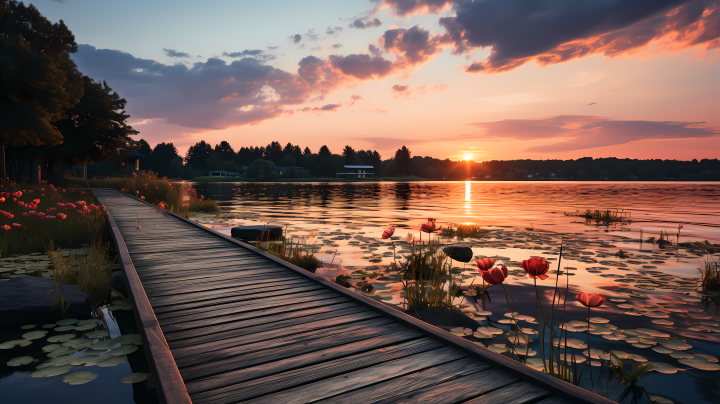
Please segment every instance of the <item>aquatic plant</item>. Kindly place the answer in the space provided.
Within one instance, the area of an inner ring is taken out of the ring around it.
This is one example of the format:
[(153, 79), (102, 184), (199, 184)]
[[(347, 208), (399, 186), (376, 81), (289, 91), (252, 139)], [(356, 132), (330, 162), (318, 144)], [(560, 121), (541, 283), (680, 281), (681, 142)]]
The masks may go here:
[(700, 283), (700, 287), (703, 292), (720, 292), (720, 266), (718, 262), (707, 260), (702, 265), (699, 270), (701, 276)]
[(446, 257), (438, 250), (438, 244), (429, 244), (426, 252), (420, 249), (411, 253), (399, 262), (392, 262), (391, 268), (402, 274), (404, 292), (407, 300), (408, 310), (412, 309), (417, 312), (429, 307), (440, 307), (453, 308), (452, 297), (457, 294), (459, 287), (454, 283), (450, 272), (451, 266), (446, 261)]
[(639, 386), (639, 382), (652, 368), (654, 364), (650, 362), (643, 364), (632, 362), (630, 372), (628, 372), (623, 361), (618, 355), (611, 351), (610, 353), (611, 359), (609, 368), (614, 374), (616, 379), (619, 380), (621, 385), (626, 385), (618, 400), (620, 403), (631, 394), (633, 395), (633, 404), (642, 398), (643, 393), (647, 395), (646, 387), (652, 377), (648, 378), (644, 386)]
[(255, 244), (256, 248), (261, 249), (281, 259), (308, 271), (313, 273), (318, 268), (323, 266), (321, 260), (314, 256), (306, 246), (292, 240), (288, 241), (286, 237), (276, 240), (269, 240), (269, 232), (268, 230), (265, 242), (262, 237), (265, 233), (258, 237)]
[(572, 216), (585, 219), (588, 224), (593, 222), (597, 225), (609, 226), (609, 225), (617, 223), (622, 224), (627, 224), (632, 223), (630, 212), (625, 212), (622, 210), (617, 210), (613, 211), (609, 210), (593, 210), (587, 209), (586, 211), (581, 213), (577, 211), (571, 214), (565, 213), (566, 216)]
[[(592, 307), (599, 307), (605, 302), (606, 298), (600, 294), (590, 293), (581, 293), (576, 295), (576, 299), (582, 304), (588, 308), (587, 329), (587, 337), (588, 361), (592, 360), (590, 348), (590, 311)], [(592, 382), (592, 364), (590, 367), (591, 384)]]
[(440, 230), (440, 236), (448, 238), (457, 237), (458, 239), (469, 238), (478, 238), (487, 237), (488, 231), (480, 228), (480, 226), (472, 224), (451, 224), (446, 227), (441, 229)]
[(112, 272), (111, 267), (115, 260), (110, 258), (110, 243), (103, 244), (99, 238), (98, 242), (92, 242), (87, 255), (73, 254), (64, 255), (60, 248), (55, 249), (53, 241), (49, 243), (48, 254), (51, 258), (53, 269), (53, 279), (57, 284), (66, 285), (78, 285), (78, 290), (88, 293), (91, 297), (93, 305), (97, 305), (109, 296), (112, 282)]
[(175, 184), (171, 183), (164, 177), (159, 177), (151, 171), (149, 171), (138, 176), (135, 173), (132, 178), (125, 179), (125, 183), (120, 188), (122, 191), (139, 198), (144, 197), (145, 201), (158, 206), (163, 205), (165, 210), (187, 217), (188, 215), (190, 204), (194, 199), (191, 194), (189, 203), (184, 202), (187, 190), (184, 189), (182, 184)]

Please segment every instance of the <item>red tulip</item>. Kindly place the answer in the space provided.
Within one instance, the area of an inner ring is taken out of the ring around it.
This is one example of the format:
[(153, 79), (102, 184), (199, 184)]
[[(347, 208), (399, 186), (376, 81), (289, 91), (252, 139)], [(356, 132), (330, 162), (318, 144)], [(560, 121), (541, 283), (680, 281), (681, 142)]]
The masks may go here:
[(501, 265), (491, 269), (487, 271), (482, 272), (481, 276), (488, 284), (493, 285), (499, 284), (503, 282), (507, 278), (508, 274), (507, 269), (505, 265)]
[(488, 271), (494, 264), (495, 260), (492, 258), (481, 258), (476, 260), (476, 264), (480, 272)]
[(599, 307), (605, 302), (606, 298), (600, 294), (592, 293), (581, 293), (575, 296), (584, 306), (589, 307)]
[(429, 217), (427, 223), (421, 225), (420, 228), (421, 231), (427, 233), (432, 233), (436, 231), (437, 230), (435, 222), (437, 220)]
[(58, 213), (57, 216), (57, 217), (61, 219), (65, 219), (67, 216), (67, 215), (62, 213)]
[(0, 197), (0, 203), (4, 203), (5, 201), (5, 197)]
[(143, 200), (146, 198), (143, 196), (141, 196), (141, 199)]
[(546, 259), (541, 257), (533, 257), (528, 260), (523, 260), (523, 269), (527, 272), (531, 279), (533, 279), (537, 277), (543, 280), (547, 279), (548, 277), (546, 273), (549, 269), (549, 263), (547, 263)]
[(20, 227), (21, 225), (22, 224), (15, 223), (11, 224), (15, 227)]
[(4, 225), (3, 227), (2, 225), (2, 229), (6, 230), (10, 230), (11, 228), (12, 227), (8, 225)]
[(387, 239), (391, 237), (394, 234), (395, 228), (391, 226), (387, 229), (383, 231), (382, 235), (382, 239)]

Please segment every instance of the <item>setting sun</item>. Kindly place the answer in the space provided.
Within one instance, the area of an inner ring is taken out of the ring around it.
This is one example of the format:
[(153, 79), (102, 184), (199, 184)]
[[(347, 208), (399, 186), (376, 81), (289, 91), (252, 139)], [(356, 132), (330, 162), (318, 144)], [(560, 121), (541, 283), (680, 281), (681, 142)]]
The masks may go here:
[(472, 156), (473, 155), (468, 154), (466, 155), (465, 156), (465, 160), (467, 160), (467, 161), (471, 160)]

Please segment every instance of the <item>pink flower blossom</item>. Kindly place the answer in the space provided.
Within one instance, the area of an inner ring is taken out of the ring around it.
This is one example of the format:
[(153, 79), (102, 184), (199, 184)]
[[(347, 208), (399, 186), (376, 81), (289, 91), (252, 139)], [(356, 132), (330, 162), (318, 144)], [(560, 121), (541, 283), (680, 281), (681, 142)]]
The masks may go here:
[(15, 227), (20, 227), (21, 225), (22, 224), (14, 223), (11, 225)]
[(55, 216), (47, 216), (44, 218), (49, 219), (54, 219), (57, 217)]
[(10, 230), (11, 228), (12, 227), (8, 225), (4, 225), (3, 227), (2, 225), (2, 229), (6, 230)]
[(67, 215), (62, 213), (58, 213), (57, 216), (60, 219), (64, 219), (68, 216)]

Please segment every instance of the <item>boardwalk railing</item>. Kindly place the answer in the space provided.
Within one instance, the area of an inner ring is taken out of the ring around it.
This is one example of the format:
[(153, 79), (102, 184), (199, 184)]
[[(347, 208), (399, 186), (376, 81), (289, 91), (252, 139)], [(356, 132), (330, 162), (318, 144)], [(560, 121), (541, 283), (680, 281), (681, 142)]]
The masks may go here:
[[(571, 402), (584, 403), (611, 404), (615, 402), (587, 390), (563, 381), (545, 373), (534, 370), (518, 362), (468, 341), (383, 304), (353, 292), (335, 283), (313, 274), (252, 246), (226, 235), (217, 232), (191, 220), (168, 211), (162, 211), (164, 215), (174, 217), (196, 228), (201, 229), (215, 237), (222, 238), (244, 249), (266, 258), (307, 279), (317, 283), (394, 320), (470, 355), (482, 359), (521, 379), (529, 382)], [(148, 345), (151, 351), (159, 350), (151, 353), (155, 366), (158, 370), (159, 382), (166, 400), (171, 403), (190, 402), (187, 393), (181, 394), (174, 390), (184, 388), (179, 372), (172, 362), (172, 357), (147, 298), (143, 296), (135, 297), (136, 313), (143, 326), (149, 328), (147, 334), (149, 338), (155, 338), (153, 345)], [(122, 256), (129, 264), (128, 286), (133, 288), (136, 295), (143, 293), (142, 285), (133, 267), (121, 236), (109, 214), (110, 219), (113, 224), (113, 232), (119, 241), (118, 246), (122, 245), (124, 250)], [(155, 206), (133, 196), (124, 194), (136, 201), (161, 211)], [(484, 402), (493, 402), (493, 393), (484, 396)], [(174, 394), (178, 394), (178, 399), (172, 398)], [(552, 399), (542, 401), (550, 403)], [(520, 385), (517, 390), (522, 390)]]
[(142, 337), (146, 356), (151, 369), (152, 377), (155, 382), (157, 393), (161, 403), (172, 404), (180, 404), (191, 403), (187, 390), (147, 296), (133, 264), (122, 236), (116, 225), (111, 213), (106, 208), (106, 216), (110, 234), (117, 248), (119, 262), (121, 266), (129, 296), (132, 303), (137, 326)]

